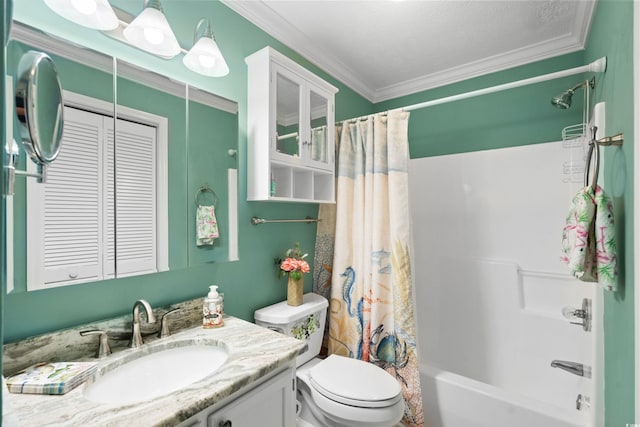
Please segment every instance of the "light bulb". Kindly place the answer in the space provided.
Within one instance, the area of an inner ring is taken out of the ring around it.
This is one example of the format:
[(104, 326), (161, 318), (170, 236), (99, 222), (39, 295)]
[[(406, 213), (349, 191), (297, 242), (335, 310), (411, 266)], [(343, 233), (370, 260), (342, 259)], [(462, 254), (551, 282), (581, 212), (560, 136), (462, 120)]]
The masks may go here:
[(144, 28), (144, 36), (147, 41), (151, 44), (156, 45), (160, 45), (164, 40), (164, 34), (159, 30), (155, 28)]
[(216, 61), (215, 57), (209, 55), (205, 55), (201, 54), (198, 58), (198, 62), (204, 67), (207, 68), (211, 68), (215, 65)]
[(87, 15), (91, 15), (95, 13), (97, 9), (97, 5), (95, 0), (71, 0), (71, 4), (75, 10), (82, 14)]

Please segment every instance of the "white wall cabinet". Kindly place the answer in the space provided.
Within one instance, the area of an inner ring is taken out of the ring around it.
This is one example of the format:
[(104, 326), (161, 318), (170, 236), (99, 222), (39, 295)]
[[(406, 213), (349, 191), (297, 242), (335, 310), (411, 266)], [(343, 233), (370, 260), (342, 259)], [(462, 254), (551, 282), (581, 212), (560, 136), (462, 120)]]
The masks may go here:
[(205, 410), (179, 424), (179, 427), (253, 427), (257, 426), (274, 427), (296, 427), (296, 407), (295, 368), (289, 368), (256, 387), (236, 398), (229, 403), (220, 407), (215, 406)]
[(249, 141), (248, 162), (248, 200), (298, 201), (303, 202), (335, 202), (335, 126), (334, 109), (336, 88), (270, 47), (266, 47), (244, 59), (248, 65), (248, 137)]

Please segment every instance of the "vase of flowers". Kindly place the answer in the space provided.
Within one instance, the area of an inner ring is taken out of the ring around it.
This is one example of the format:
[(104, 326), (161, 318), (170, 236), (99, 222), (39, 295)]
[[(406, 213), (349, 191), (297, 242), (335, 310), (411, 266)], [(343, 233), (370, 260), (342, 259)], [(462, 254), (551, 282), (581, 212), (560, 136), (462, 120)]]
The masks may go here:
[(293, 306), (298, 306), (302, 304), (303, 286), (303, 278), (304, 273), (308, 273), (310, 270), (308, 263), (304, 259), (308, 254), (303, 254), (297, 242), (293, 248), (288, 249), (285, 253), (285, 257), (276, 259), (276, 263), (279, 265), (278, 278), (282, 277), (282, 275), (286, 275), (288, 279), (287, 290), (287, 304)]

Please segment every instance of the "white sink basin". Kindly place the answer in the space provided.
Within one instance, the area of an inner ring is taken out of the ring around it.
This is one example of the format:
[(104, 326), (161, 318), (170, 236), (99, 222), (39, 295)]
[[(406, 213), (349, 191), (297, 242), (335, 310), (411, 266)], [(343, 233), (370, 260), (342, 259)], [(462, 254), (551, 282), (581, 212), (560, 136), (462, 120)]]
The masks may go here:
[(122, 404), (128, 404), (148, 400), (176, 391), (213, 373), (223, 365), (228, 356), (224, 348), (210, 345), (189, 345), (180, 347), (168, 348), (139, 357), (133, 359), (95, 379), (93, 383), (86, 385), (84, 392), (84, 398), (97, 403)]

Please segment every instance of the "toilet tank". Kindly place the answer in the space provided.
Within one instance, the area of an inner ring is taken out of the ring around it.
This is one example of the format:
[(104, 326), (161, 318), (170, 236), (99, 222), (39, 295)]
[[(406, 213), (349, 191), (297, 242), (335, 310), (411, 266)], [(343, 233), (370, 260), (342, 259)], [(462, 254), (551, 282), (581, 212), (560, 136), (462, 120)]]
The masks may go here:
[(291, 306), (285, 301), (257, 310), (254, 314), (255, 323), (264, 327), (307, 342), (308, 348), (296, 358), (296, 366), (300, 366), (320, 353), (325, 325), (328, 302), (324, 297), (314, 293), (303, 294), (303, 303), (299, 306)]

